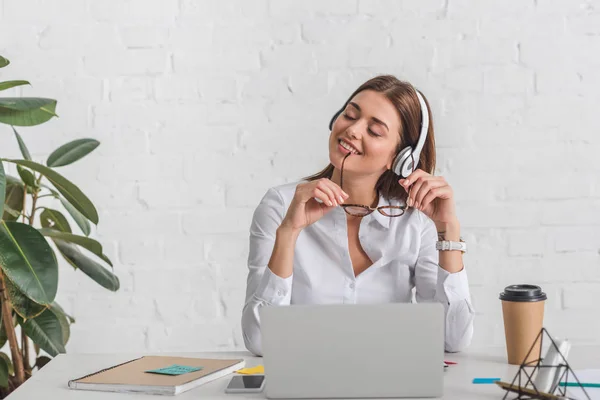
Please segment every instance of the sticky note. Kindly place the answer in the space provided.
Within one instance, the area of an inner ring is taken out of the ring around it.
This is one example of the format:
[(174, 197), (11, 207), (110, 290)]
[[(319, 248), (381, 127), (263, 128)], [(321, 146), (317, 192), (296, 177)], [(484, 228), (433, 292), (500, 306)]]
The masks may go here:
[(474, 378), (472, 383), (475, 384), (492, 384), (497, 381), (499, 381), (502, 379), (498, 378)]
[(237, 373), (242, 374), (264, 374), (264, 367), (263, 365), (259, 365), (251, 368), (244, 368), (236, 371)]
[(194, 367), (175, 364), (170, 366), (157, 369), (144, 371), (150, 373), (162, 374), (169, 375), (179, 375), (197, 371), (203, 369), (203, 367)]

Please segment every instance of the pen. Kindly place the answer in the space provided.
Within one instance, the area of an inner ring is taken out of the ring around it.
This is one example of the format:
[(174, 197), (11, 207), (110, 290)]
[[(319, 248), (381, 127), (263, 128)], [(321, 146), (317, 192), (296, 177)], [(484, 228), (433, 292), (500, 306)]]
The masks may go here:
[(571, 387), (579, 387), (577, 386), (585, 387), (600, 388), (600, 383), (582, 383), (580, 384), (576, 382), (561, 382), (560, 381), (559, 386), (566, 387), (564, 386)]

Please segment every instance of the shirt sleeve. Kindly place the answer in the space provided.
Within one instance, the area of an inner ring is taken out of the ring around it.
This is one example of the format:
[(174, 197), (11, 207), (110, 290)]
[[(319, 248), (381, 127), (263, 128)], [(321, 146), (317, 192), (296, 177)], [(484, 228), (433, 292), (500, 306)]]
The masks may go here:
[(262, 348), (259, 309), (264, 306), (275, 305), (289, 305), (291, 300), (291, 292), (293, 276), (282, 278), (275, 274), (267, 267), (274, 247), (276, 231), (283, 219), (285, 212), (285, 206), (283, 200), (278, 192), (271, 188), (266, 193), (254, 212), (250, 230), (247, 285), (246, 290), (245, 304), (242, 313), (242, 333), (246, 348), (255, 355), (262, 356)]
[(455, 352), (463, 350), (472, 342), (474, 310), (471, 302), (469, 286), (465, 266), (460, 272), (450, 273), (439, 266), (439, 254), (434, 245), (438, 239), (435, 224), (426, 216), (425, 226), (422, 232), (419, 253), (415, 267), (414, 275), (416, 292), (415, 297), (417, 302), (439, 302), (443, 304), (445, 311), (445, 350), (449, 352)]

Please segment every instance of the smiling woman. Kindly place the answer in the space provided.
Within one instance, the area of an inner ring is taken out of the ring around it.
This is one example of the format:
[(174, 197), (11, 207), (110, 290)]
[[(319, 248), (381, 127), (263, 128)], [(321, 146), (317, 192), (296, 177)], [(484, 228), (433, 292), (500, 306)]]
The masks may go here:
[(458, 351), (466, 347), (472, 339), (474, 310), (471, 304), (468, 282), (462, 259), (462, 250), (437, 250), (439, 241), (459, 241), (460, 225), (456, 216), (452, 190), (444, 178), (434, 176), (435, 152), (432, 117), (425, 97), (411, 85), (392, 76), (378, 76), (360, 86), (333, 117), (330, 123), (329, 155), (330, 163), (325, 169), (300, 181), (270, 188), (254, 212), (250, 233), (250, 248), (246, 297), (242, 318), (243, 337), (249, 351), (262, 355), (259, 309), (265, 306), (299, 304), (411, 302), (413, 291), (417, 302), (440, 302), (446, 310), (445, 347), (447, 351)]

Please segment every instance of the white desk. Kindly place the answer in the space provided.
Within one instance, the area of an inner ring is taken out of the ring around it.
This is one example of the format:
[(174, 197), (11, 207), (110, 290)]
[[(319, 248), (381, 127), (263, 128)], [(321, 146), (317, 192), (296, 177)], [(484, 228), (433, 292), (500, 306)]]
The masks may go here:
[[(160, 396), (137, 394), (124, 394), (75, 390), (68, 389), (67, 384), (69, 379), (77, 378), (101, 369), (145, 354), (117, 354), (109, 355), (67, 354), (58, 356), (9, 396), (9, 400), (53, 399), (110, 400), (139, 400), (165, 398)], [(445, 372), (444, 399), (469, 400), (501, 399), (505, 393), (496, 384), (471, 384), (474, 377), (495, 377), (510, 382), (518, 370), (517, 366), (507, 365), (503, 347), (487, 351), (469, 351), (462, 353), (446, 354), (446, 360), (457, 361), (458, 365), (451, 365)], [(245, 395), (241, 394), (225, 394), (224, 390), (230, 378), (226, 377), (209, 383), (174, 397), (179, 400), (192, 399), (227, 399), (264, 398), (264, 394)], [(600, 368), (600, 346), (574, 346), (569, 356), (569, 363), (574, 370), (586, 368)], [(167, 355), (195, 357), (236, 358), (246, 358), (248, 368), (262, 363), (262, 359), (254, 357), (245, 352), (222, 352), (220, 353), (171, 353)], [(161, 355), (156, 352), (151, 355)]]

